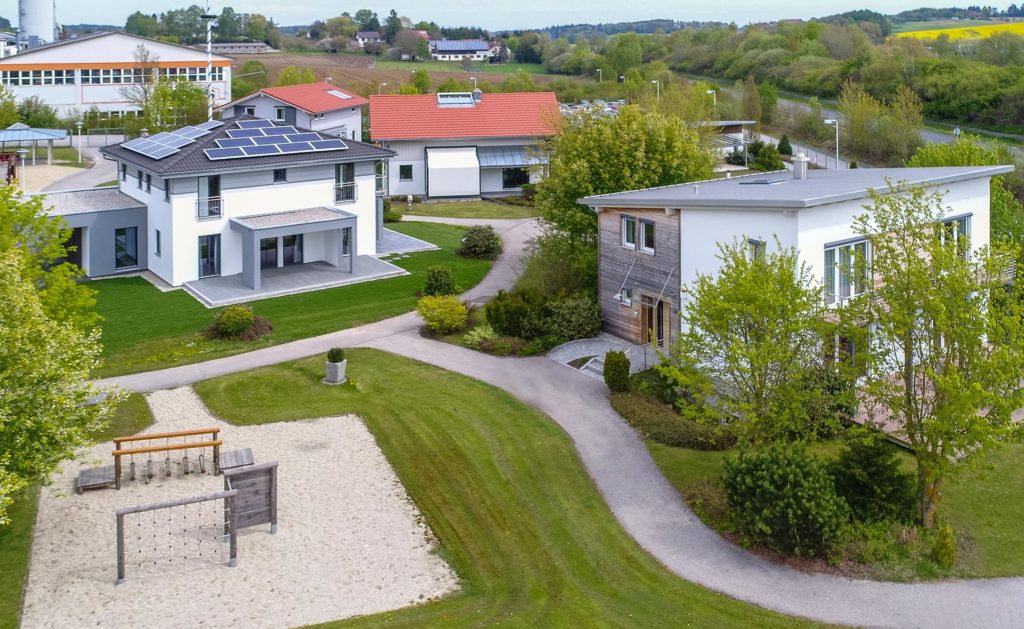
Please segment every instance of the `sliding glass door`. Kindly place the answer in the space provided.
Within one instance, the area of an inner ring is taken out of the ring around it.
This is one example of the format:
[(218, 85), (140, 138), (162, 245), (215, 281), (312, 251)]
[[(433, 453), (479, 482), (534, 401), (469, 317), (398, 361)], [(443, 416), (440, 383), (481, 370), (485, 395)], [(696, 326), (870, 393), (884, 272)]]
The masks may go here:
[(199, 236), (199, 277), (207, 277), (220, 275), (220, 235)]

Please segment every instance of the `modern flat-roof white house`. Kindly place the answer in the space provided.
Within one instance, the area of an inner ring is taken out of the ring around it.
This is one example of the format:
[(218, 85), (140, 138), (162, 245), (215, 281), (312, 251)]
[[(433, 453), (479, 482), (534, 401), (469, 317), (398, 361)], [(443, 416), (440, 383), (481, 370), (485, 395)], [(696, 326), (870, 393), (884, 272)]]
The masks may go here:
[(327, 82), (320, 82), (289, 86), (265, 88), (219, 107), (224, 119), (245, 115), (254, 116), (306, 129), (338, 135), (348, 139), (361, 140), (363, 109), (369, 100), (337, 87)]
[(390, 195), (443, 198), (498, 196), (520, 193), (523, 185), (536, 179), (536, 174), (529, 173), (529, 167), (543, 162), (532, 148), (555, 133), (560, 115), (554, 92), (488, 93), (474, 92), (444, 94), (370, 96), (371, 139), (396, 153), (388, 165), (388, 191)]
[(778, 245), (797, 248), (799, 256), (823, 285), (826, 301), (835, 304), (866, 289), (849, 275), (849, 260), (872, 255), (865, 241), (852, 231), (854, 219), (865, 213), (869, 189), (889, 194), (891, 185), (931, 185), (944, 193), (945, 220), (956, 233), (967, 235), (973, 251), (990, 243), (990, 177), (1013, 171), (1013, 166), (907, 168), (832, 170), (806, 170), (806, 160), (797, 157), (793, 173), (777, 172), (587, 197), (579, 201), (598, 212), (599, 262), (599, 301), (607, 332), (634, 343), (664, 346), (672, 341), (681, 329), (680, 311), (687, 307), (687, 287), (701, 274), (715, 274), (720, 266), (718, 245), (745, 239), (754, 251), (774, 250)]
[[(63, 115), (73, 111), (83, 112), (93, 107), (103, 112), (122, 114), (138, 111), (138, 107), (125, 94), (125, 88), (142, 82), (147, 70), (168, 77), (184, 77), (206, 89), (207, 81), (207, 54), (196, 49), (118, 32), (100, 32), (29, 49), (13, 56), (0, 59), (0, 84), (10, 88), (18, 100), (36, 96)], [(216, 106), (230, 101), (231, 59), (213, 54), (211, 88)], [(141, 45), (155, 61), (145, 67), (139, 63), (136, 54)]]
[(80, 246), (73, 259), (91, 277), (148, 270), (171, 286), (183, 286), (210, 306), (400, 274), (405, 271), (373, 257), (383, 236), (382, 205), (375, 173), (377, 164), (391, 156), (389, 151), (369, 145), (245, 116), (226, 122), (214, 121), (102, 148), (103, 156), (118, 163), (119, 187), (48, 194), (45, 202), (73, 228), (72, 243)]

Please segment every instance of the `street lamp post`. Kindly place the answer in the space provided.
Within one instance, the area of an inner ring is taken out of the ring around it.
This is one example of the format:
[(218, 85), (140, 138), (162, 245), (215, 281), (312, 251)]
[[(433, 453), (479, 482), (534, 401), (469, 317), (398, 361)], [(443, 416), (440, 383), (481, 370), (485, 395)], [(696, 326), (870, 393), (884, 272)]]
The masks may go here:
[(713, 116), (717, 119), (717, 93), (714, 89), (710, 89), (705, 92), (712, 96), (713, 104)]
[(469, 77), (469, 78), (473, 83), (473, 90), (476, 91), (477, 89), (477, 78), (475, 77)]
[(836, 119), (825, 119), (824, 122), (827, 125), (831, 125), (835, 127), (835, 160), (836, 158), (835, 169), (838, 170), (839, 168), (839, 131), (840, 133), (839, 121)]
[(601, 68), (596, 68), (596, 72), (598, 75), (598, 82), (602, 82), (603, 80), (603, 72)]
[(209, 4), (206, 5), (207, 13), (200, 17), (206, 22), (206, 51), (207, 55), (206, 74), (207, 83), (206, 88), (206, 92), (208, 103), (208, 121), (212, 120), (213, 116), (214, 102), (214, 95), (212, 87), (212, 33), (213, 21), (219, 17), (209, 13)]
[(78, 163), (81, 164), (82, 162), (82, 133), (83, 121), (81, 120), (76, 121), (78, 137)]
[(651, 80), (652, 84), (655, 84), (656, 88), (656, 98), (660, 100), (660, 81), (658, 80)]
[(387, 82), (383, 82), (378, 85), (378, 95), (381, 95), (382, 93), (383, 88), (387, 86), (388, 84)]
[(26, 192), (26, 165), (25, 163), (26, 157), (29, 151), (25, 148), (20, 148), (16, 151), (20, 158), (20, 169), (18, 175), (18, 179), (20, 180), (22, 192)]

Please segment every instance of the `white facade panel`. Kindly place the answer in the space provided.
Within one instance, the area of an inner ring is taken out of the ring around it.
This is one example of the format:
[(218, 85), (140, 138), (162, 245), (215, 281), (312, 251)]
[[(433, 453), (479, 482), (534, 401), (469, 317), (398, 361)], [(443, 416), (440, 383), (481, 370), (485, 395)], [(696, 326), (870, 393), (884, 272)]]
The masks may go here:
[(480, 170), (475, 146), (456, 148), (427, 148), (427, 192), (432, 197), (480, 196)]

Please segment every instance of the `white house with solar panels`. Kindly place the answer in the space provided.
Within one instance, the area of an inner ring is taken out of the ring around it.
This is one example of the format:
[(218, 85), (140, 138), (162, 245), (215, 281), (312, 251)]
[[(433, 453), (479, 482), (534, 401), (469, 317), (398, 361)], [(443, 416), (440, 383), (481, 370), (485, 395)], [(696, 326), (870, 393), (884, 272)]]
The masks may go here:
[[(227, 122), (213, 121), (101, 148), (104, 158), (118, 162), (118, 187), (48, 194), (45, 202), (73, 228), (72, 243), (80, 246), (73, 259), (92, 277), (148, 270), (168, 286), (183, 287), (209, 306), (219, 305), (403, 274), (403, 269), (376, 258), (387, 238), (403, 237), (383, 229), (382, 181), (375, 175), (379, 164), (394, 154), (372, 145), (242, 115)], [(433, 248), (418, 240), (405, 248)]]

